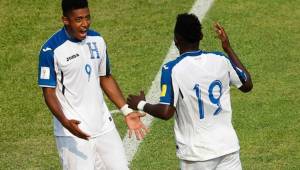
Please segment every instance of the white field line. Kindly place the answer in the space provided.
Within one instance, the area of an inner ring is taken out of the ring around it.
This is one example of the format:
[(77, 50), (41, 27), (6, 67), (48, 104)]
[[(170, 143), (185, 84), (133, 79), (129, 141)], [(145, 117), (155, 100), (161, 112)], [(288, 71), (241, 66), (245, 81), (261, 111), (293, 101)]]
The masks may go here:
[[(212, 5), (214, 0), (196, 0), (190, 12), (194, 14), (198, 17), (201, 22), (205, 15)], [(160, 90), (160, 83), (161, 69), (159, 69), (159, 71), (156, 76), (146, 96), (146, 98), (147, 102), (151, 103), (155, 103), (159, 102)], [(141, 141), (137, 141), (135, 137), (129, 138), (128, 133), (127, 133), (124, 138), (123, 140), (123, 144), (125, 148), (126, 155), (129, 162), (131, 162), (136, 152)], [(175, 46), (174, 42), (172, 42), (168, 52), (165, 59), (164, 58), (163, 64), (164, 64), (169, 61), (176, 58), (179, 54), (177, 49)], [(148, 127), (150, 127), (153, 117), (148, 114), (143, 118), (143, 123)], [(117, 110), (110, 111), (114, 113), (120, 112)]]
[(120, 110), (111, 110), (110, 113), (113, 114), (120, 113)]

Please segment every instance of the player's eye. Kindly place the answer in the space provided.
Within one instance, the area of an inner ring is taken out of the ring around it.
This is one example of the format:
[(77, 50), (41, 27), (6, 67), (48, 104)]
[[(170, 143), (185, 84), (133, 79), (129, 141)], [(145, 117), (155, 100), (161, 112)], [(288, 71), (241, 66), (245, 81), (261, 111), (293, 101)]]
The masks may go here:
[(82, 20), (82, 18), (80, 17), (76, 18), (75, 17), (75, 22), (80, 23)]
[(89, 15), (84, 18), (88, 21), (92, 20), (91, 19), (91, 16)]

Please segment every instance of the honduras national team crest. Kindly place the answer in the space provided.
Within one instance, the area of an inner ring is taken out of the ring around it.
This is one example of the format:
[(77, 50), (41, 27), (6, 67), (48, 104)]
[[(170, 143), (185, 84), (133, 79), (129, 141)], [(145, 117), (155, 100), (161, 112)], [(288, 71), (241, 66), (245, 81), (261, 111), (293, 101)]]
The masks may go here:
[(100, 57), (99, 52), (97, 47), (96, 42), (91, 42), (93, 43), (88, 42), (87, 44), (89, 47), (89, 48), (91, 55), (91, 59), (96, 59), (94, 58), (99, 59)]

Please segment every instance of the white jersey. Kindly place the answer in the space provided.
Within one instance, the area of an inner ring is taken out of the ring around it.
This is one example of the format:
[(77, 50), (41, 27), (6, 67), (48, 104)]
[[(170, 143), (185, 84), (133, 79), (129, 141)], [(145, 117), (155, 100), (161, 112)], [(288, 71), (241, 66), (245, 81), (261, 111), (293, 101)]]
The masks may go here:
[[(41, 48), (39, 59), (38, 83), (40, 87), (48, 87), (56, 89), (56, 94), (60, 103), (65, 116), (69, 119), (75, 119), (80, 121), (79, 128), (84, 132), (92, 136), (97, 136), (111, 130), (115, 127), (107, 106), (104, 101), (102, 91), (99, 82), (100, 81), (99, 76), (105, 76), (110, 74), (109, 58), (107, 54), (106, 45), (103, 38), (97, 33), (91, 30), (88, 31), (87, 36), (84, 40), (80, 41), (70, 38), (64, 27), (49, 39)], [(60, 122), (54, 117), (54, 132), (56, 136), (73, 136), (70, 132), (62, 126)]]
[(230, 97), (230, 84), (240, 87), (247, 77), (245, 73), (230, 62), (230, 60), (220, 53), (210, 53), (202, 51), (193, 51), (182, 54), (176, 59), (164, 65), (162, 69), (161, 86), (161, 91), (160, 103), (174, 106), (176, 108), (174, 129), (176, 138), (177, 155), (180, 159), (192, 161), (203, 161), (219, 157), (226, 154), (232, 153), (239, 150), (239, 145), (237, 136), (231, 122), (232, 116)]

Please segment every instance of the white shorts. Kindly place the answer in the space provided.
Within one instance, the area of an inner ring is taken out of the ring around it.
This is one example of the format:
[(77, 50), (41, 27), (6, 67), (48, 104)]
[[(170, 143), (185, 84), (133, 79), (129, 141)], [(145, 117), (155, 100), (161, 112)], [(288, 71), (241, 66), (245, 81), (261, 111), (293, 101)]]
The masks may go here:
[(180, 169), (183, 170), (242, 170), (241, 162), (239, 156), (239, 151), (233, 153), (225, 155), (220, 157), (205, 161), (192, 161), (180, 160)]
[(56, 136), (56, 141), (59, 154), (62, 166), (64, 170), (128, 170), (128, 163), (126, 157), (124, 148), (120, 136), (115, 128), (109, 132), (91, 139), (88, 141), (76, 137), (64, 136)]

